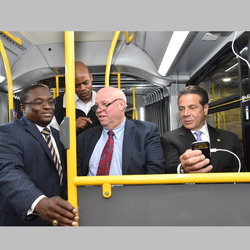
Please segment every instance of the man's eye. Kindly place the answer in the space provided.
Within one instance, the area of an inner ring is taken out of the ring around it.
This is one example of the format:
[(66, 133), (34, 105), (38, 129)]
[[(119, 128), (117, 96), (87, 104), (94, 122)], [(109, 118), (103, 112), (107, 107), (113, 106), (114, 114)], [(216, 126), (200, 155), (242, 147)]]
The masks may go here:
[(43, 103), (43, 101), (35, 101), (34, 104), (37, 105), (42, 105)]

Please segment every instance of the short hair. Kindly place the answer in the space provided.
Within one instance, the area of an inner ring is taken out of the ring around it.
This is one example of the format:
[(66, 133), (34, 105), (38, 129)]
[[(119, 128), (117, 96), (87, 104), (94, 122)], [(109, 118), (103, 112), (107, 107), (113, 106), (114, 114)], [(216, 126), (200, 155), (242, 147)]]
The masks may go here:
[(31, 84), (33, 85), (29, 85), (22, 90), (20, 97), (20, 104), (24, 104), (26, 101), (27, 100), (29, 91), (37, 88), (43, 88), (48, 89), (45, 85), (41, 84)]
[(50, 83), (48, 81), (44, 80), (40, 80), (36, 83), (39, 84), (44, 85), (48, 87), (50, 90)]
[(198, 86), (194, 85), (190, 85), (186, 87), (181, 90), (180, 89), (180, 93), (178, 97), (178, 102), (179, 100), (179, 98), (183, 95), (192, 94), (196, 94), (200, 96), (200, 103), (204, 108), (205, 104), (208, 104), (209, 98), (208, 99), (208, 94), (206, 90)]

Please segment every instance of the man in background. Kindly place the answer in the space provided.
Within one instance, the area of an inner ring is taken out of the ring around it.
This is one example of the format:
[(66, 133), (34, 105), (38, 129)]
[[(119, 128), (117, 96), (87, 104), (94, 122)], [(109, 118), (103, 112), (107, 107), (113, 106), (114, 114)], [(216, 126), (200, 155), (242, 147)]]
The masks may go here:
[[(76, 118), (76, 132), (77, 134), (87, 129), (95, 126), (100, 124), (98, 119), (95, 113), (92, 109), (92, 107), (95, 103), (96, 92), (92, 90), (92, 85), (93, 77), (91, 73), (90, 74), (87, 67), (83, 62), (75, 61), (75, 96)], [(66, 97), (65, 93), (59, 96), (54, 100), (56, 100), (55, 113), (55, 117), (50, 125), (59, 130), (59, 125), (63, 120), (66, 115)]]

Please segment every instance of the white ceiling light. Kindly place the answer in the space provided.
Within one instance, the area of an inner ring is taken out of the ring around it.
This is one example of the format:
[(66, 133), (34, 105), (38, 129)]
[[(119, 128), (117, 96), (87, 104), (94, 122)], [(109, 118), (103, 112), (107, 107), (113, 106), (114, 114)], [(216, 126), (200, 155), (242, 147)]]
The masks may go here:
[(5, 77), (0, 75), (0, 83), (2, 83), (5, 79)]
[(230, 82), (231, 80), (231, 78), (223, 78), (223, 80), (222, 78), (223, 82)]
[(166, 50), (165, 54), (163, 58), (160, 66), (158, 70), (158, 73), (164, 76), (168, 73), (168, 71), (174, 60), (176, 56), (183, 44), (185, 40), (189, 33), (189, 31), (175, 31), (173, 33), (168, 46)]

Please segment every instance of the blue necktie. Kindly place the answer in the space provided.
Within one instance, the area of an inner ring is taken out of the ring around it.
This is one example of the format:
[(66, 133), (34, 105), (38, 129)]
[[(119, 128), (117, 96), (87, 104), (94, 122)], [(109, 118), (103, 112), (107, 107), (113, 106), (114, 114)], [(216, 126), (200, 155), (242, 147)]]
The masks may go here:
[(194, 133), (197, 137), (197, 141), (202, 141), (201, 137), (202, 131), (195, 131)]

